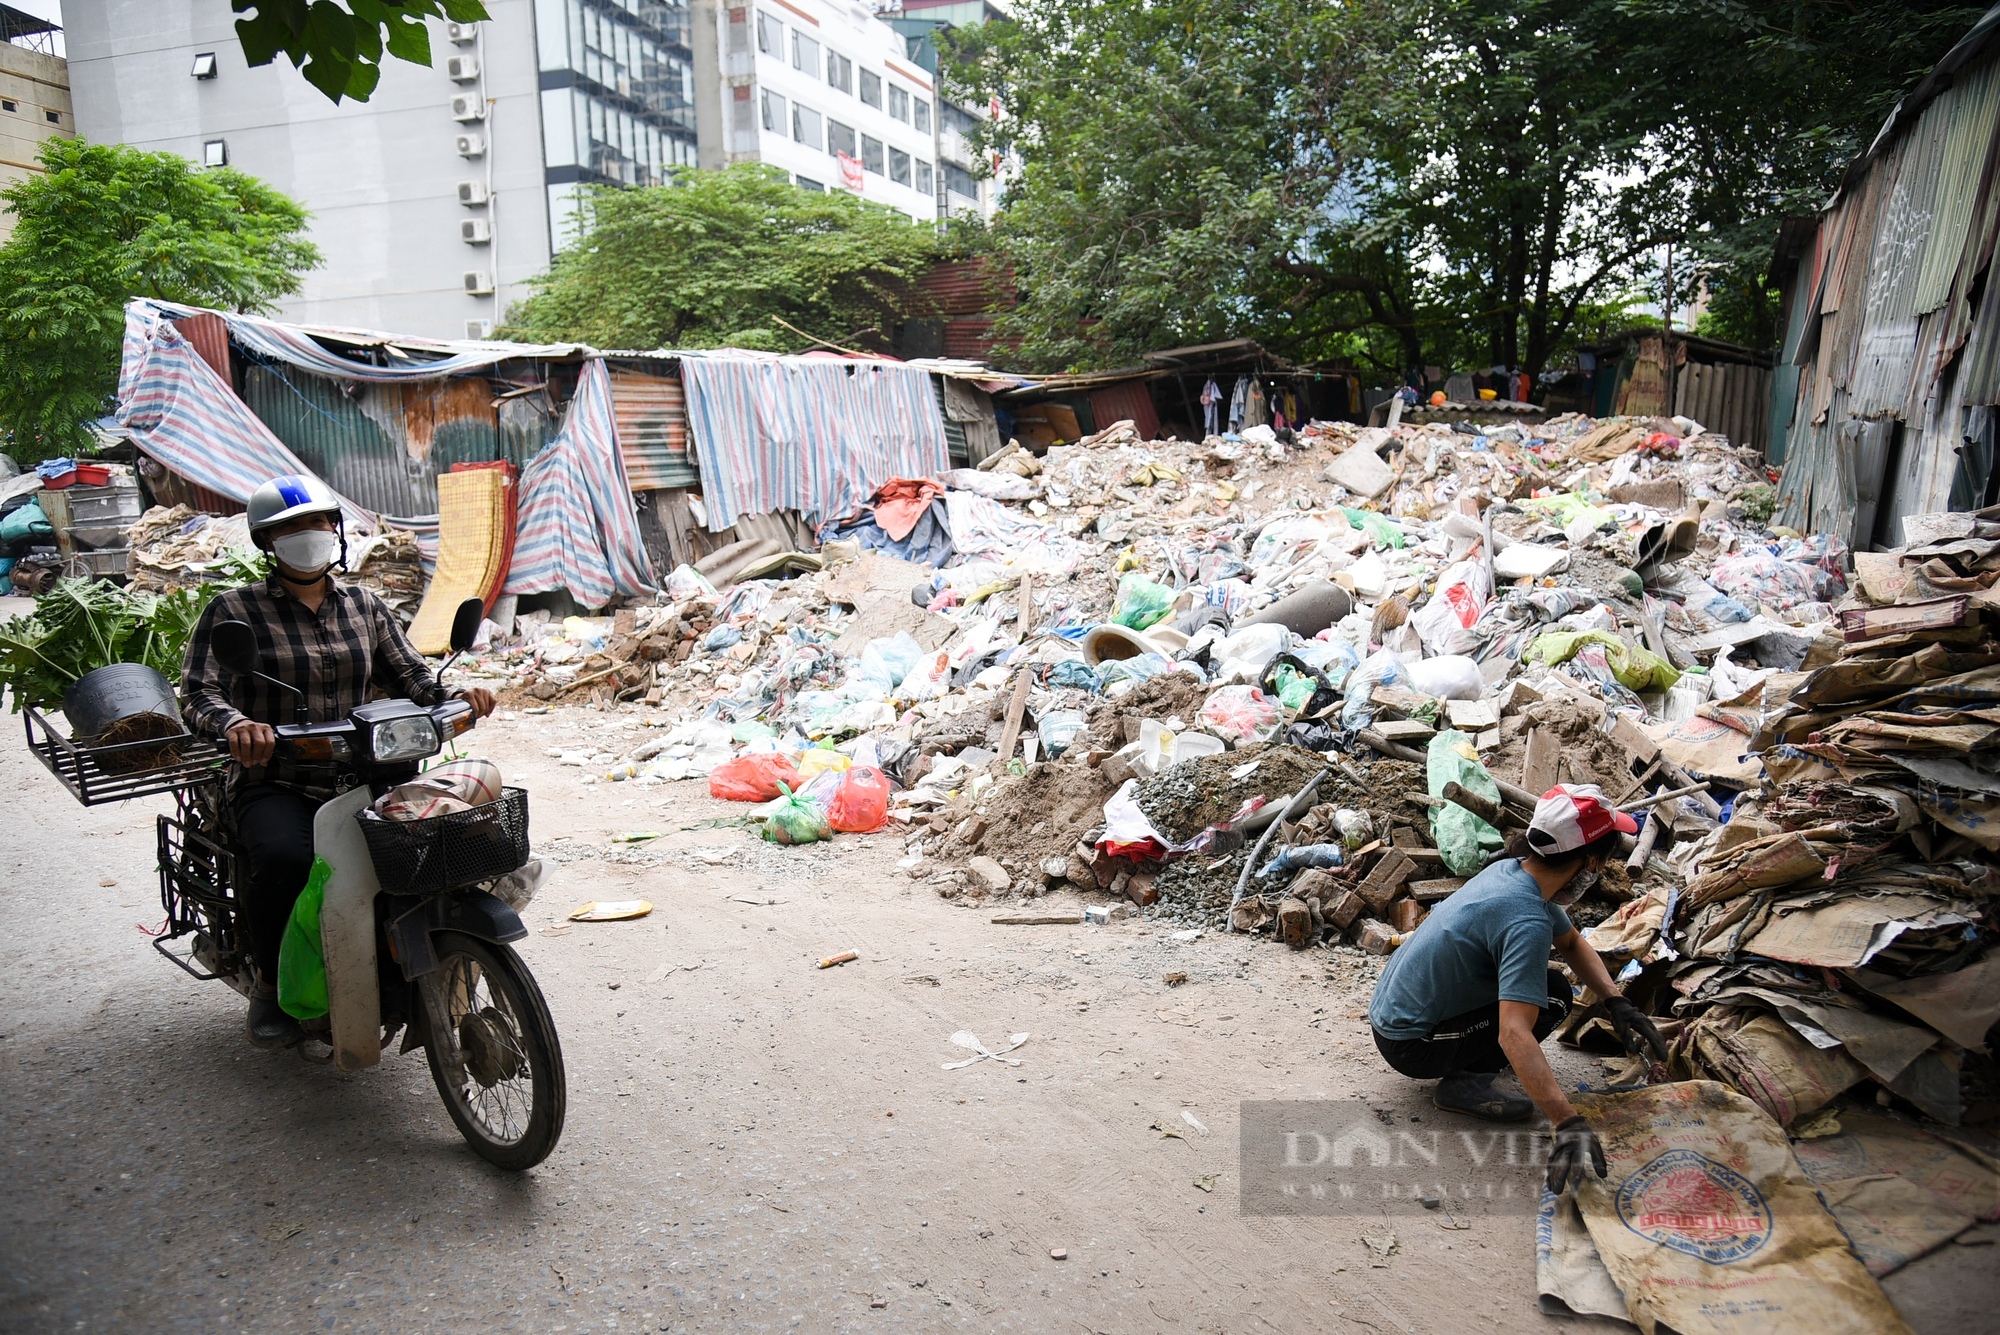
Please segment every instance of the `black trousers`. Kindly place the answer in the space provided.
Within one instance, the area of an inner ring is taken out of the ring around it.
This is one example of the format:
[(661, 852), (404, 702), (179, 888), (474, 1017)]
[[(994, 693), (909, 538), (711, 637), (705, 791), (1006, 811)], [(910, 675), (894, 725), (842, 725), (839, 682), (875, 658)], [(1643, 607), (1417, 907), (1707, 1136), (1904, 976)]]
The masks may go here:
[[(1499, 1041), (1499, 1000), (1442, 1021), (1429, 1037), (1418, 1039), (1390, 1039), (1378, 1032), (1374, 1035), (1379, 1052), (1393, 1069), (1414, 1079), (1434, 1079), (1460, 1072), (1491, 1074), (1506, 1069), (1510, 1063)], [(1558, 969), (1548, 971), (1547, 998), (1532, 1029), (1537, 1043), (1546, 1039), (1570, 1013), (1573, 994), (1567, 979)]]
[(245, 789), (236, 800), (238, 834), (248, 860), (246, 889), (238, 913), (262, 982), (276, 987), (280, 947), (293, 907), (309, 876), (314, 855), (312, 822), (321, 803), (291, 790), (270, 785), (258, 785)]

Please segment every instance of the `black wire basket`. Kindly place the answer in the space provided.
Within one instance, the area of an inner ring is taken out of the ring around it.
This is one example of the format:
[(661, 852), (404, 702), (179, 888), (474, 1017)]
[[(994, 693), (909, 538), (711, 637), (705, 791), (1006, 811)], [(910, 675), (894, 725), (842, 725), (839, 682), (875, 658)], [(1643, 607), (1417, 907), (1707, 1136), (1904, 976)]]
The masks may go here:
[(428, 895), (510, 873), (530, 859), (528, 796), (526, 790), (507, 786), (497, 800), (460, 812), (411, 821), (387, 820), (368, 808), (357, 814), (382, 890), (392, 894)]

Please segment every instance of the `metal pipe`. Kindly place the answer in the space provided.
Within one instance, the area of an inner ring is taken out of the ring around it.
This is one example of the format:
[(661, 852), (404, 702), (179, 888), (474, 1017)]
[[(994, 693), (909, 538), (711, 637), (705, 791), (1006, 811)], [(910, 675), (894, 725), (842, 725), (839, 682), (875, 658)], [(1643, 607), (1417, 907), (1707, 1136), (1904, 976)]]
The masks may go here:
[(1309, 809), (1312, 795), (1318, 786), (1332, 771), (1330, 767), (1324, 769), (1304, 786), (1284, 806), (1284, 818), (1273, 818), (1266, 827), (1244, 864), (1225, 916), (1223, 931), (1228, 934), (1233, 932), (1233, 915), (1245, 892), (1248, 880), (1273, 834), (1293, 812)]

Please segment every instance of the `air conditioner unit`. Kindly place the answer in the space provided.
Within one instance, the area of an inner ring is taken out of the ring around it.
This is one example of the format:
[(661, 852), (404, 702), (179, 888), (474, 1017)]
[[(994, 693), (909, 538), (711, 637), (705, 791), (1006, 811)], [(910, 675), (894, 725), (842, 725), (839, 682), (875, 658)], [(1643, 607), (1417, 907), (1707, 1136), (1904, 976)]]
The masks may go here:
[(477, 58), (469, 55), (450, 56), (445, 63), (448, 77), (454, 81), (469, 82), (476, 80), (480, 72)]
[(484, 271), (466, 271), (462, 274), (465, 293), (472, 295), (491, 295), (494, 290), (493, 282), (490, 274)]
[(492, 321), (483, 319), (467, 319), (465, 323), (465, 338), (473, 340), (485, 340), (490, 338), (493, 326)]
[(483, 205), (488, 202), (489, 196), (484, 182), (467, 180), (459, 182), (457, 187), (459, 203), (469, 207)]
[(476, 23), (449, 23), (445, 24), (448, 41), (462, 45), (471, 44), (477, 40), (478, 32)]
[(469, 93), (452, 96), (451, 101), (451, 113), (454, 119), (464, 122), (483, 120), (488, 112), (485, 99), (476, 94)]
[(475, 245), (488, 243), (493, 239), (489, 220), (478, 218), (469, 218), (461, 221), (461, 238), (465, 243)]
[(461, 157), (474, 158), (483, 156), (486, 150), (486, 140), (484, 134), (468, 133), (456, 136), (456, 150)]

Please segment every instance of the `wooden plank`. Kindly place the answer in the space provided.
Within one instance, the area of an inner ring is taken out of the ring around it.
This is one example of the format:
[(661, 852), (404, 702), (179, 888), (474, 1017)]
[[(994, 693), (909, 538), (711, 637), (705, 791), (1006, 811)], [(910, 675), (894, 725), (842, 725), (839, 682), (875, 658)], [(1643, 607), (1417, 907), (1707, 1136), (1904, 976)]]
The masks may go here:
[(1435, 730), (1429, 725), (1417, 720), (1379, 721), (1375, 727), (1379, 735), (1392, 742), (1426, 741), (1435, 734)]
[(1080, 924), (1083, 920), (1081, 913), (1064, 913), (1020, 914), (998, 914), (990, 919), (992, 923), (1006, 925), (1071, 925)]
[(1657, 743), (1633, 723), (1628, 715), (1620, 712), (1615, 719), (1610, 734), (1614, 739), (1620, 742), (1637, 762), (1650, 763), (1659, 755), (1659, 749)]
[(1007, 709), (999, 751), (993, 765), (999, 770), (1004, 771), (1007, 764), (1012, 757), (1020, 732), (1032, 675), (1032, 666), (1024, 663), (1017, 671), (1014, 690)]
[(1561, 743), (1553, 729), (1537, 726), (1530, 731), (1525, 752), (1521, 787), (1535, 794), (1545, 793), (1557, 781), (1556, 772), (1561, 753)]

